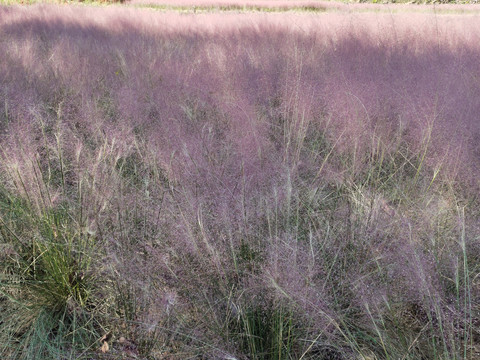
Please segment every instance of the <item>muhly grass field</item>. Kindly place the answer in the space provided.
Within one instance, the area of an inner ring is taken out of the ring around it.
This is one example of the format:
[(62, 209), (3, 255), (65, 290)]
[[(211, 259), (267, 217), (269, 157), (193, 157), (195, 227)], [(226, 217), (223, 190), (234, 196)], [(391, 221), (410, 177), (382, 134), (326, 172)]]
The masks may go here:
[(403, 12), (373, 12), (183, 14), (117, 6), (107, 7), (37, 5), (0, 7), (0, 358), (5, 359), (193, 359), (444, 360), (480, 358), (480, 40), (480, 16)]

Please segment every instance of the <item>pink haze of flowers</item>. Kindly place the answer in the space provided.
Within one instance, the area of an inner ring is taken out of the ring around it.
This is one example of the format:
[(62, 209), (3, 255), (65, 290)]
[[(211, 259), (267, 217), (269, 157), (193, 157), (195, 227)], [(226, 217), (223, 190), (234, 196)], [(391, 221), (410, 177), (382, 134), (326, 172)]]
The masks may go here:
[[(63, 106), (75, 107), (77, 122), (90, 127), (96, 111), (92, 104), (102, 86), (109, 90), (112, 102), (118, 109), (124, 129), (153, 126), (155, 130), (146, 133), (154, 139), (175, 130), (181, 136), (176, 119), (183, 112), (182, 104), (190, 98), (197, 102), (214, 105), (231, 123), (232, 138), (241, 148), (252, 149), (253, 141), (261, 148), (265, 130), (259, 110), (275, 97), (283, 100), (283, 107), (293, 108), (309, 120), (322, 110), (331, 114), (334, 128), (347, 133), (342, 138), (349, 144), (349, 137), (367, 134), (379, 122), (394, 129), (401, 123), (409, 129), (412, 137), (422, 137), (422, 129), (434, 123), (438, 152), (453, 148), (464, 156), (472, 156), (479, 125), (476, 119), (479, 105), (477, 80), (478, 64), (474, 51), (479, 40), (477, 28), (478, 16), (418, 14), (363, 14), (359, 13), (297, 14), (161, 14), (138, 9), (96, 9), (77, 7), (64, 8), (39, 6), (35, 8), (2, 8), (3, 59), (1, 65), (5, 85), (3, 93), (10, 112), (28, 123), (37, 102), (53, 96), (60, 90), (73, 94)], [(469, 168), (476, 165), (470, 157)], [(152, 124), (162, 122), (161, 128)], [(461, 150), (466, 146), (471, 152)]]

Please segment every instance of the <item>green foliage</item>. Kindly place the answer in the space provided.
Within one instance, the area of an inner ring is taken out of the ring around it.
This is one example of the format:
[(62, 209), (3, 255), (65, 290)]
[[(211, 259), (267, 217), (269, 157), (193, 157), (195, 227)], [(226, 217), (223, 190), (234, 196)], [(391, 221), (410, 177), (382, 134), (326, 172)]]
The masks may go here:
[(3, 319), (0, 325), (1, 353), (3, 357), (24, 359), (43, 358), (77, 357), (81, 350), (92, 350), (102, 331), (102, 318), (105, 312), (106, 300), (105, 282), (101, 277), (100, 261), (104, 255), (98, 245), (94, 236), (77, 226), (68, 210), (63, 208), (47, 209), (40, 213), (32, 209), (29, 203), (2, 190), (0, 198), (0, 223), (1, 245), (6, 251), (2, 254), (0, 274), (0, 291), (1, 295), (0, 310)]
[(291, 359), (292, 348), (296, 342), (297, 333), (295, 327), (292, 312), (281, 306), (265, 305), (252, 306), (248, 304), (243, 308), (238, 308), (239, 312), (230, 325), (230, 331), (239, 338), (241, 345), (245, 352), (249, 354), (249, 358), (257, 360), (276, 360)]

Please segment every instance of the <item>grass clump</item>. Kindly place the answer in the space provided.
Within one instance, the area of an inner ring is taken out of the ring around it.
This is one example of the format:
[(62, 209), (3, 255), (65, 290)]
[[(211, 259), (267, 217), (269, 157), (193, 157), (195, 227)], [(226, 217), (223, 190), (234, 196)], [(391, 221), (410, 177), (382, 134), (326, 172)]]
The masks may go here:
[(7, 358), (29, 359), (34, 358), (75, 358), (87, 350), (96, 350), (97, 341), (105, 330), (103, 326), (108, 300), (108, 293), (105, 287), (106, 281), (102, 276), (101, 261), (104, 256), (103, 251), (92, 234), (78, 226), (72, 219), (72, 215), (66, 208), (46, 209), (38, 214), (28, 202), (2, 189), (0, 208), (1, 213), (0, 228), (3, 251), (0, 287), (2, 296), (1, 307), (2, 321), (0, 328), (2, 343), (1, 353)]

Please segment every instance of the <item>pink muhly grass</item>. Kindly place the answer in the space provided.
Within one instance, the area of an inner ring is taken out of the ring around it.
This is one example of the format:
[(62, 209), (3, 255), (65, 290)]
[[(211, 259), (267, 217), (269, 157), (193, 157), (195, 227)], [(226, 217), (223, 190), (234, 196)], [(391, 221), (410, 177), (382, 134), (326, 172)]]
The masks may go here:
[[(478, 215), (472, 209), (478, 187), (478, 113), (480, 109), (477, 16), (399, 13), (259, 14), (163, 14), (143, 9), (111, 7), (44, 6), (0, 8), (0, 98), (2, 187), (43, 210), (67, 209), (82, 232), (90, 233), (107, 252), (105, 276), (111, 284), (112, 329), (144, 344), (144, 356), (155, 351), (155, 344), (178, 349), (180, 343), (191, 354), (233, 353), (253, 358), (263, 351), (274, 352), (286, 348), (297, 358), (329, 353), (384, 357), (441, 354), (452, 357), (468, 351), (477, 319)], [(278, 333), (279, 326), (296, 333), (292, 336)], [(398, 328), (403, 340), (399, 341), (391, 331)]]

